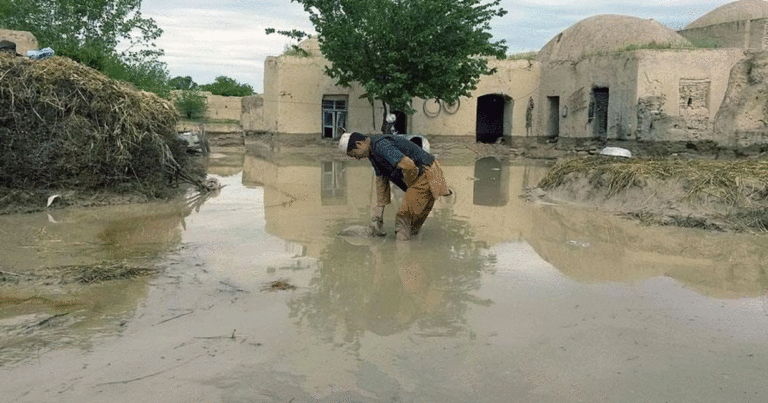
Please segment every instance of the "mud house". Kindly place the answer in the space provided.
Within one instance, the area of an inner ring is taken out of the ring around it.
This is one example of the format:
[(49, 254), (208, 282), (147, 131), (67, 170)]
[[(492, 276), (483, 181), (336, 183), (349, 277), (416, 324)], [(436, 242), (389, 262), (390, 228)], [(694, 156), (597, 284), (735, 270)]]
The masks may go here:
[(758, 50), (765, 50), (768, 39), (766, 33), (768, 18), (768, 3), (762, 0), (744, 0), (726, 4), (713, 10), (689, 24), (679, 33), (693, 43), (708, 46), (716, 46), (722, 48), (740, 48)]
[[(412, 104), (417, 113), (411, 116), (398, 114), (397, 131), (430, 136), (444, 136), (467, 141), (494, 142), (501, 138), (520, 137), (548, 137), (567, 144), (588, 140), (624, 140), (686, 142), (711, 141), (720, 144), (732, 144), (731, 134), (714, 130), (716, 118), (728, 90), (731, 69), (751, 52), (762, 51), (768, 44), (768, 3), (761, 0), (740, 0), (713, 10), (677, 32), (651, 19), (614, 15), (598, 15), (580, 21), (554, 37), (541, 49), (535, 60), (491, 60), (490, 65), (497, 68), (496, 74), (482, 77), (473, 95), (450, 106), (436, 100), (414, 99)], [(300, 141), (338, 137), (342, 131), (374, 132), (381, 120), (382, 108), (363, 99), (361, 87), (340, 88), (322, 72), (327, 61), (321, 56), (316, 37), (299, 44), (310, 56), (276, 55), (265, 60), (264, 95), (244, 98), (242, 123), (245, 133), (265, 132), (282, 134)], [(759, 144), (767, 142), (764, 135), (750, 135), (748, 143)]]
[[(300, 46), (310, 54), (306, 57), (285, 55), (267, 58), (265, 62), (264, 95), (244, 98), (242, 125), (246, 133), (261, 132), (288, 134), (298, 138), (311, 139), (324, 138), (336, 140), (344, 130), (368, 133), (376, 130), (380, 125), (383, 109), (379, 104), (371, 105), (366, 98), (361, 98), (364, 92), (360, 86), (340, 87), (322, 72), (328, 62), (321, 56), (316, 37), (301, 42)], [(529, 100), (536, 94), (539, 77), (538, 64), (527, 60), (491, 60), (489, 64), (500, 72), (482, 79), (472, 97), (464, 98), (451, 106), (436, 100), (415, 99), (412, 104), (417, 113), (411, 116), (399, 113), (395, 126), (398, 132), (451, 137), (492, 142), (504, 136), (526, 136), (526, 110)]]
[(585, 19), (567, 29), (548, 42), (536, 57), (542, 67), (538, 116), (540, 123), (538, 134), (566, 140), (597, 139), (683, 141), (712, 140), (712, 122), (726, 91), (731, 68), (744, 56), (742, 49), (693, 49), (689, 41), (673, 30), (655, 21), (620, 15), (600, 15)]
[(0, 29), (0, 41), (5, 41), (13, 43), (16, 48), (16, 53), (22, 55), (26, 55), (29, 50), (38, 50), (38, 41), (32, 33), (25, 31), (17, 31), (4, 29)]

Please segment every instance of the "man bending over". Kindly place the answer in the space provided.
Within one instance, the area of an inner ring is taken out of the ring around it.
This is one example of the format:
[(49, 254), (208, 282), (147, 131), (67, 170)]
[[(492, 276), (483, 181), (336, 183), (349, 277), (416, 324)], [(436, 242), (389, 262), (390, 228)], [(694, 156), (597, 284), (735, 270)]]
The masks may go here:
[(409, 240), (417, 234), (432, 209), (437, 198), (452, 194), (444, 178), (443, 173), (434, 156), (407, 139), (399, 136), (385, 135), (374, 135), (368, 136), (355, 132), (343, 134), (339, 142), (339, 149), (355, 159), (369, 158), (375, 172), (376, 201), (374, 205), (371, 220), (371, 226), (375, 235), (380, 236), (386, 235), (382, 230), (384, 207), (391, 203), (390, 190), (390, 180), (405, 192), (402, 204), (396, 215), (395, 232), (396, 240)]

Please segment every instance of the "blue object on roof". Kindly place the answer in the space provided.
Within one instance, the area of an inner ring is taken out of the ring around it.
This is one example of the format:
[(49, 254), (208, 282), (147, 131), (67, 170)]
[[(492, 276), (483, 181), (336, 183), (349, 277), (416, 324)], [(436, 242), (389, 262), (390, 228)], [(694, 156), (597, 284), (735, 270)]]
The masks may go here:
[(32, 59), (41, 60), (54, 56), (55, 53), (53, 49), (49, 47), (46, 48), (37, 50), (31, 50), (27, 51), (27, 56)]

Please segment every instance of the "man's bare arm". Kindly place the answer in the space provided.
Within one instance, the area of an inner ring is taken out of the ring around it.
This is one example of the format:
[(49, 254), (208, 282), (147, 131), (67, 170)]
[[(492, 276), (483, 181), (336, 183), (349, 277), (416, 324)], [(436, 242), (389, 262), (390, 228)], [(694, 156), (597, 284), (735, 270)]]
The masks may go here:
[(379, 236), (387, 235), (382, 229), (383, 225), (383, 214), (386, 205), (391, 203), (391, 195), (389, 182), (388, 178), (381, 176), (375, 176), (376, 200), (372, 210), (371, 223), (371, 227), (374, 235)]

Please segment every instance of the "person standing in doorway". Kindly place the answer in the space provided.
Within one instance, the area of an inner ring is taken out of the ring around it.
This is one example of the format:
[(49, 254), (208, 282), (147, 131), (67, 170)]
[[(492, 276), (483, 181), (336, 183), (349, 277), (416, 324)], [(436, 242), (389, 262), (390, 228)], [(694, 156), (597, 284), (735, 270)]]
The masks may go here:
[(388, 135), (374, 135), (368, 136), (355, 132), (342, 135), (339, 142), (339, 149), (351, 157), (358, 159), (368, 158), (375, 171), (376, 200), (373, 207), (371, 225), (374, 235), (381, 236), (387, 234), (382, 231), (384, 207), (391, 203), (390, 182), (394, 183), (405, 192), (402, 204), (396, 214), (395, 233), (397, 240), (409, 240), (418, 234), (423, 224), (433, 207), (436, 199), (442, 196), (447, 196), (452, 193), (447, 185), (441, 169), (435, 157), (404, 137)]

